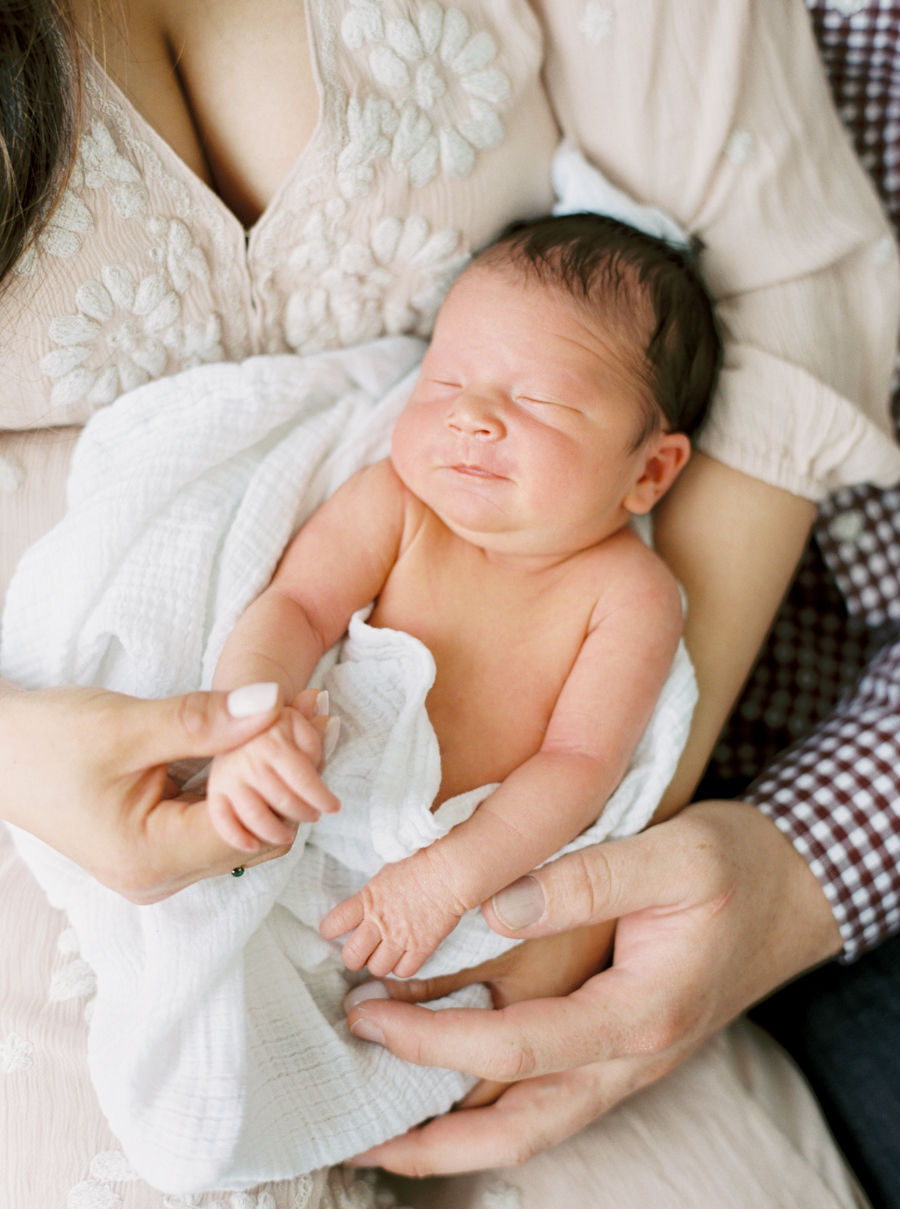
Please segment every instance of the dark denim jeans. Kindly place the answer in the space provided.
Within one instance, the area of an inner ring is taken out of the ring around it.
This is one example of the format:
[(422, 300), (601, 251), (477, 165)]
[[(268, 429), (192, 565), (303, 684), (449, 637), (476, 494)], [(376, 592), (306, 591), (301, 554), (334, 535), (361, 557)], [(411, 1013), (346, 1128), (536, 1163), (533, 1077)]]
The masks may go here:
[(900, 1209), (900, 935), (878, 947), (848, 967), (833, 962), (792, 983), (755, 1008), (750, 1015), (783, 1045), (802, 1069), (818, 1097), (837, 1140), (875, 1209)]

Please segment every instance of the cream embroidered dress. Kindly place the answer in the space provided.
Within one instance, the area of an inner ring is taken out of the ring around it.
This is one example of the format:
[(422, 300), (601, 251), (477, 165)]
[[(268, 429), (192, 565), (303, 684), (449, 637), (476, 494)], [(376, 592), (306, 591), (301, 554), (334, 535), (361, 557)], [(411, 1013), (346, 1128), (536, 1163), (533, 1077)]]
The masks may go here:
[[(900, 456), (889, 435), (886, 398), (897, 330), (898, 263), (887, 223), (831, 108), (802, 3), (755, 5), (748, 0), (534, 0), (306, 0), (321, 112), (313, 137), (272, 202), (249, 232), (153, 131), (96, 65), (87, 70), (78, 156), (65, 194), (35, 246), (21, 259), (0, 293), (0, 593), (19, 552), (60, 514), (68, 451), (86, 417), (135, 385), (206, 361), (343, 346), (395, 331), (427, 334), (445, 286), (470, 253), (493, 238), (509, 220), (544, 213), (550, 206), (549, 161), (562, 132), (635, 198), (662, 206), (706, 242), (705, 269), (730, 336), (721, 390), (700, 444), (705, 451), (750, 474), (815, 500), (843, 483), (898, 478)], [(73, 1209), (161, 1209), (164, 1198), (133, 1178), (99, 1115), (79, 1057), (89, 970), (67, 998), (54, 998), (53, 976), (80, 959), (55, 944), (63, 925), (43, 904), (4, 844), (0, 890), (0, 968), (22, 973), (0, 996), (0, 1100), (7, 1134), (1, 1200), (19, 1209), (67, 1204)], [(300, 1209), (309, 1203), (366, 1204), (373, 1194), (351, 1180), (352, 1191), (322, 1193), (324, 1175), (250, 1195), (210, 1194), (192, 1203), (228, 1209)], [(806, 1169), (796, 1180), (817, 1206), (829, 1203)], [(599, 1189), (583, 1186), (584, 1206), (600, 1206)], [(671, 1154), (680, 1163), (689, 1146), (683, 1139)], [(557, 1203), (581, 1207), (573, 1192)]]

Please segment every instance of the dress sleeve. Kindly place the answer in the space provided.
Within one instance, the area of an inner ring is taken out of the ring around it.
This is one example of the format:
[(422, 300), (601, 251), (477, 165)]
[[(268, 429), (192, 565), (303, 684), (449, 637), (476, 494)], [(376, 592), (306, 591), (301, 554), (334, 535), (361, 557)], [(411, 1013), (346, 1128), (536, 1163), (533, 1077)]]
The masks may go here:
[(545, 80), (562, 131), (619, 186), (640, 200), (664, 207), (706, 245), (702, 264), (725, 330), (726, 352), (721, 385), (698, 443), (703, 451), (738, 470), (815, 501), (841, 486), (865, 480), (888, 484), (900, 477), (900, 456), (892, 435), (887, 403), (898, 328), (898, 270), (896, 246), (874, 190), (859, 163), (834, 109), (802, 1), (710, 0), (635, 0), (614, 7), (599, 0), (535, 0), (547, 36)]
[(900, 930), (900, 639), (894, 639), (878, 653), (853, 691), (843, 699), (835, 711), (808, 736), (784, 752), (749, 789), (744, 798), (758, 806), (791, 841), (819, 879), (844, 936), (844, 960), (850, 960)]

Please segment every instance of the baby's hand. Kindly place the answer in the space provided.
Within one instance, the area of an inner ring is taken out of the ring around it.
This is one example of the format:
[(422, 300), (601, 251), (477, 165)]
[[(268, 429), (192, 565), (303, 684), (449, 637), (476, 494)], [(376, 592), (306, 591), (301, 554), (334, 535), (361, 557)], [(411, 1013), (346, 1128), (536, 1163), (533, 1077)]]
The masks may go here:
[(335, 813), (340, 807), (339, 801), (322, 782), (317, 769), (333, 748), (339, 723), (337, 718), (329, 718), (324, 734), (296, 708), (286, 705), (277, 720), (269, 729), (240, 747), (215, 757), (211, 766), (207, 788), (207, 802), (211, 820), (218, 834), (233, 847), (242, 851), (255, 852), (261, 844), (291, 844), (298, 824), (317, 820), (321, 813)]
[(413, 975), (447, 935), (453, 931), (466, 908), (462, 903), (455, 902), (428, 859), (428, 848), (404, 860), (384, 866), (359, 892), (332, 909), (320, 925), (320, 933), (329, 940), (354, 930), (342, 949), (342, 958), (347, 969), (357, 970), (366, 965), (373, 977), (382, 977), (391, 972), (401, 979)]

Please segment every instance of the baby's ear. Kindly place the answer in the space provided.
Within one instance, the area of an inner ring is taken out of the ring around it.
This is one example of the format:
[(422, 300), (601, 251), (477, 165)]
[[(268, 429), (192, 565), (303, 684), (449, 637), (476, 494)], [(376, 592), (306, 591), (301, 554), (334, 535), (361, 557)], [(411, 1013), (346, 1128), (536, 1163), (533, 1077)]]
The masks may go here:
[(656, 503), (665, 493), (690, 457), (691, 447), (689, 438), (683, 433), (663, 432), (647, 440), (643, 452), (644, 460), (638, 478), (622, 501), (624, 509), (634, 514), (644, 514), (650, 511)]

